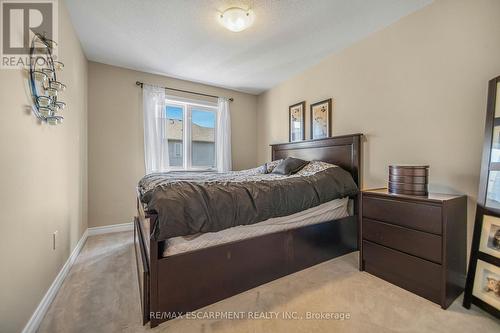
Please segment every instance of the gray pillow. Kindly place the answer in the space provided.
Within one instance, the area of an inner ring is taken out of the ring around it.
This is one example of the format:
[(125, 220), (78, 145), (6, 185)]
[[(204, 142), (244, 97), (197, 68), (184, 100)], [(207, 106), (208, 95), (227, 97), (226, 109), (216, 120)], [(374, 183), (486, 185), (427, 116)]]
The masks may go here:
[(291, 157), (288, 157), (280, 163), (273, 169), (272, 173), (275, 174), (290, 175), (297, 172), (301, 169), (307, 164), (310, 162), (303, 160)]

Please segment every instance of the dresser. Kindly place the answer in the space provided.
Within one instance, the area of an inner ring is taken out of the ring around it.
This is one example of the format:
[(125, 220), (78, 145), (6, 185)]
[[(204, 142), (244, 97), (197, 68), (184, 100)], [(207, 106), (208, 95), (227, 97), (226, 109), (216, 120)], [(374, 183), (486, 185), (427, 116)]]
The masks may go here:
[(466, 260), (467, 197), (463, 195), (430, 194), (424, 197), (392, 194), (385, 189), (363, 190), (361, 194), (360, 234), (360, 269), (423, 297), (440, 305), (444, 310), (460, 295), (465, 284)]

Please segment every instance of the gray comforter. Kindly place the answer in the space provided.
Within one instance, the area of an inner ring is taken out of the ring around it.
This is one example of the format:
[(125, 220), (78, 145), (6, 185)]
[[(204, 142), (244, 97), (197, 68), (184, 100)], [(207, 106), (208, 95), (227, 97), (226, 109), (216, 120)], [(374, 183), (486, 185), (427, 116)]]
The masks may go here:
[(271, 174), (262, 174), (256, 169), (221, 174), (206, 172), (201, 173), (183, 172), (156, 173), (145, 176), (138, 184), (142, 202), (146, 204), (148, 210), (158, 212), (158, 221), (153, 229), (152, 236), (155, 240), (159, 241), (178, 236), (184, 236), (206, 232), (214, 232), (239, 225), (253, 224), (271, 218), (290, 215), (338, 198), (355, 195), (358, 189), (350, 174), (339, 167), (329, 167), (318, 171), (301, 173), (290, 176)]

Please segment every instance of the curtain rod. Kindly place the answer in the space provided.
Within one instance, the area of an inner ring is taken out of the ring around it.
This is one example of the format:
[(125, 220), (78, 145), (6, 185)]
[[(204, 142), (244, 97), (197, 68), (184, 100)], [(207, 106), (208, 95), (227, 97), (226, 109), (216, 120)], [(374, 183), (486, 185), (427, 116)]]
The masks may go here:
[[(209, 97), (215, 98), (219, 98), (219, 96), (201, 93), (196, 92), (192, 91), (179, 89), (167, 87), (163, 87), (164, 89), (169, 90), (186, 93)], [(136, 81), (136, 85), (141, 87), (142, 88), (145, 83), (138, 81)], [(228, 98), (229, 101), (233, 102), (235, 100), (232, 98)]]

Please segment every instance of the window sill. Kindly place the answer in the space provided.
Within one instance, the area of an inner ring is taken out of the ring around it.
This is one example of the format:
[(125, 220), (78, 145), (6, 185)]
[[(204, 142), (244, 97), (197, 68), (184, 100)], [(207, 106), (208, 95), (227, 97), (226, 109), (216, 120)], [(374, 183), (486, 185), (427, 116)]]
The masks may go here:
[(170, 171), (185, 172), (194, 172), (192, 173), (201, 172), (217, 172), (217, 169), (213, 168), (207, 169), (188, 169), (176, 168), (172, 168), (168, 170)]

